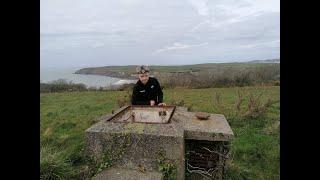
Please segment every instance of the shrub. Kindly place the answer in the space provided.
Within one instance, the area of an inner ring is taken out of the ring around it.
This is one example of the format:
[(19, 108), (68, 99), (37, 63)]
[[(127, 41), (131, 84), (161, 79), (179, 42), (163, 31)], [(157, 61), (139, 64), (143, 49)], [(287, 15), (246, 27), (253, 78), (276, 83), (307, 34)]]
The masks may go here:
[(224, 87), (241, 86), (246, 86), (266, 84), (271, 85), (276, 84), (280, 84), (280, 68), (279, 64), (270, 64), (262, 67), (256, 66), (257, 67), (237, 68), (226, 67), (224, 68), (211, 70), (209, 71), (192, 72), (168, 73), (157, 73), (156, 76), (160, 82), (160, 84), (166, 87), (171, 88), (177, 87), (196, 88)]
[[(219, 113), (224, 114), (228, 117), (226, 118), (235, 119), (233, 118), (240, 119), (247, 119), (260, 118), (265, 116), (268, 108), (272, 106), (274, 104), (279, 102), (279, 100), (274, 100), (269, 97), (266, 102), (261, 100), (262, 94), (262, 93), (256, 95), (252, 93), (248, 94), (239, 90), (236, 95), (236, 100), (233, 107), (227, 107), (223, 102), (221, 98), (221, 94), (216, 92), (213, 101), (213, 108), (217, 110), (218, 112)], [(247, 103), (246, 105), (243, 103)]]
[(87, 88), (84, 84), (78, 83), (80, 84), (73, 83), (72, 81), (68, 82), (66, 80), (62, 79), (58, 79), (58, 80), (50, 82), (51, 83), (40, 83), (40, 93), (60, 92), (71, 91), (86, 91), (87, 89)]

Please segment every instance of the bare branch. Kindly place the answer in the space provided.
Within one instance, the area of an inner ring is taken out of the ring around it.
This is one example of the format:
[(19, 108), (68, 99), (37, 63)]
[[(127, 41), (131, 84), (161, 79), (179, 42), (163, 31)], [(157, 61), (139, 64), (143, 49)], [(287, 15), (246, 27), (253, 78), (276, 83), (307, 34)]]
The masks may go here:
[(227, 159), (230, 157), (227, 157), (227, 156), (216, 151), (211, 150), (205, 147), (201, 147), (204, 149), (212, 153), (215, 153)]

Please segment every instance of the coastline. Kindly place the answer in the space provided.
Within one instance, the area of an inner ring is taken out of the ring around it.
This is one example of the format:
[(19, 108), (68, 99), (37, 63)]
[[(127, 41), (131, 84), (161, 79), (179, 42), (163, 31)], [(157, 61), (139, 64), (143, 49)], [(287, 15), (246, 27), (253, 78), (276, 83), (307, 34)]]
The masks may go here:
[(79, 70), (78, 70), (73, 73), (74, 74), (88, 75), (92, 75), (105, 76), (114, 78), (130, 80), (134, 80), (138, 78), (133, 75), (123, 72), (114, 72), (110, 71), (106, 72), (97, 72), (87, 71), (86, 68), (84, 68)]
[(89, 75), (102, 76), (107, 77), (121, 79), (116, 82), (111, 84), (111, 86), (116, 85), (114, 86), (119, 86), (127, 84), (132, 84), (136, 82), (137, 81), (137, 77), (129, 76), (130, 77), (126, 76), (125, 76), (113, 73), (114, 74), (103, 74), (87, 73), (81, 73), (80, 71), (80, 73), (76, 71), (76, 72), (72, 73), (74, 74), (85, 75)]
[(105, 77), (106, 77), (121, 79), (109, 85), (107, 88), (110, 87), (117, 87), (128, 84), (135, 84), (137, 80), (137, 77), (124, 72), (111, 72), (113, 71), (105, 72), (101, 73), (89, 72), (83, 69), (86, 69), (84, 68), (82, 69), (77, 70), (72, 74), (87, 75), (93, 75)]
[(66, 68), (62, 67), (61, 68), (41, 67), (40, 70), (40, 83), (45, 83), (49, 84), (56, 81), (61, 80), (78, 84), (83, 84), (87, 86), (89, 88), (106, 88), (114, 86), (122, 86), (126, 84), (128, 84), (135, 83), (136, 79), (135, 77), (130, 78), (130, 79), (125, 77), (112, 75), (114, 76), (108, 76), (95, 73), (75, 73), (79, 68), (80, 67), (75, 68), (75, 67)]
[(84, 73), (75, 73), (75, 72), (72, 74), (87, 75), (102, 76), (107, 77), (120, 79), (118, 81), (113, 83), (108, 86), (104, 87), (107, 88), (118, 87), (123, 85), (130, 84), (135, 84), (137, 80), (137, 78), (136, 77), (128, 78), (123, 78), (123, 76), (111, 75), (113, 76), (109, 75), (94, 74)]
[(136, 83), (137, 80), (122, 79), (112, 84), (113, 85), (121, 85), (128, 84), (132, 84)]

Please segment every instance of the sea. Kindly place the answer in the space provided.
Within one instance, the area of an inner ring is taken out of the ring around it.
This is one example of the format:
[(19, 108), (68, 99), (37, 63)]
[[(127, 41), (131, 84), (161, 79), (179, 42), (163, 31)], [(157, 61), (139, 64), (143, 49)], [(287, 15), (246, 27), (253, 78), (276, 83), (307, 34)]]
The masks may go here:
[(84, 84), (88, 87), (93, 87), (97, 88), (102, 87), (108, 87), (116, 85), (120, 85), (125, 84), (134, 83), (137, 81), (135, 80), (130, 80), (111, 77), (105, 76), (96, 75), (92, 75), (74, 74), (77, 70), (81, 69), (81, 67), (75, 68), (67, 68), (47, 67), (41, 67), (40, 70), (40, 82), (45, 83), (49, 83), (56, 80), (63, 79), (67, 81), (68, 82), (78, 83), (82, 83)]

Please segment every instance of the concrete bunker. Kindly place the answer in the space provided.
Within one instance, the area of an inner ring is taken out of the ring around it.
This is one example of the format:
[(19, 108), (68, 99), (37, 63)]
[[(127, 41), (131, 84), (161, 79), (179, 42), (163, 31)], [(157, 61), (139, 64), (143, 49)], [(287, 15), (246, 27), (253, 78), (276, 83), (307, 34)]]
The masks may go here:
[(95, 179), (109, 179), (112, 177), (115, 179), (131, 179), (123, 171), (127, 170), (128, 174), (137, 174), (142, 173), (141, 177), (150, 177), (150, 179), (166, 179), (168, 175), (162, 171), (171, 172), (171, 178), (180, 180), (187, 179), (205, 179), (210, 178), (219, 179), (223, 179), (225, 174), (225, 161), (228, 157), (230, 147), (229, 142), (233, 137), (233, 133), (227, 121), (223, 115), (219, 114), (211, 114), (207, 120), (200, 120), (196, 117), (194, 112), (189, 112), (186, 108), (177, 106), (152, 107), (150, 106), (127, 106), (119, 109), (116, 113), (105, 116), (97, 123), (87, 129), (85, 134), (87, 155), (102, 160), (103, 155), (109, 155), (112, 160), (112, 168), (107, 169), (95, 177)]

